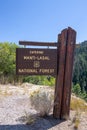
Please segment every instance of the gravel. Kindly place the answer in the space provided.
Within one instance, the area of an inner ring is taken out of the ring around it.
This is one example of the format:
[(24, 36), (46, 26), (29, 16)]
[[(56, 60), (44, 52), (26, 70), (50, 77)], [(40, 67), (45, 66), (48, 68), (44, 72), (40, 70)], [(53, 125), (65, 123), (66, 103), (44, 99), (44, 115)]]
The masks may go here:
[[(20, 86), (15, 86), (8, 84), (10, 85), (0, 85), (0, 118), (0, 130), (75, 130), (74, 127), (74, 125), (72, 123), (73, 115), (76, 113), (73, 111), (70, 112), (70, 120), (67, 120), (67, 121), (55, 119), (50, 115), (47, 117), (42, 118), (40, 117), (35, 116), (36, 120), (33, 123), (29, 124), (26, 123), (27, 119), (27, 117), (29, 114), (36, 115), (38, 114), (32, 107), (30, 104), (29, 98), (29, 94), (32, 89), (35, 89), (37, 86), (30, 84), (27, 83)], [(86, 113), (82, 113), (80, 120), (80, 122), (78, 130), (87, 130), (87, 117)], [(42, 87), (44, 86), (40, 86), (38, 87)]]

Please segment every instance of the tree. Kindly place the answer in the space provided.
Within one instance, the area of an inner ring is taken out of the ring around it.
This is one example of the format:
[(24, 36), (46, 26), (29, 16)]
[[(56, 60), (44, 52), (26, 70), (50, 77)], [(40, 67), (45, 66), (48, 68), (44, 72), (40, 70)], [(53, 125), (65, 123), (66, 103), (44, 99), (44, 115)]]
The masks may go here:
[(81, 88), (79, 84), (77, 84), (73, 86), (72, 92), (76, 94), (77, 96), (81, 96)]
[(84, 88), (85, 91), (87, 91), (87, 41), (85, 41), (83, 42), (76, 47), (75, 54), (74, 68), (73, 75), (73, 83), (75, 86), (78, 82), (79, 83), (81, 87), (81, 92)]
[(15, 65), (16, 66), (15, 62), (16, 64), (16, 48), (18, 47), (14, 42), (14, 44), (6, 42), (4, 43), (0, 43), (0, 75), (2, 76), (3, 74), (4, 77), (13, 76), (14, 77), (16, 71), (15, 67), (16, 69)]

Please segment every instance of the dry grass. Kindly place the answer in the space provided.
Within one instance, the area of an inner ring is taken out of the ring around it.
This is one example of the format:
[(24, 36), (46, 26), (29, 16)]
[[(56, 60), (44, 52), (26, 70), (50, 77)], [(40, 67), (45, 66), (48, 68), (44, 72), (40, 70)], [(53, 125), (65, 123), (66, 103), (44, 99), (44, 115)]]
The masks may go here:
[(83, 112), (87, 112), (87, 103), (83, 100), (74, 96), (72, 96), (71, 101), (71, 105), (70, 106), (71, 110), (73, 110)]
[(4, 97), (12, 95), (12, 92), (8, 92), (7, 88), (6, 90), (4, 90), (0, 89), (0, 97)]
[(87, 115), (87, 103), (83, 100), (77, 97), (73, 96), (72, 95), (71, 101), (71, 105), (70, 106), (71, 110), (77, 111), (76, 112), (72, 120), (72, 123), (74, 127), (74, 130), (78, 130), (81, 120), (81, 115), (84, 111)]
[(77, 112), (76, 112), (71, 122), (71, 126), (72, 124), (74, 128), (74, 130), (78, 130), (79, 126), (81, 121), (80, 122), (81, 113)]

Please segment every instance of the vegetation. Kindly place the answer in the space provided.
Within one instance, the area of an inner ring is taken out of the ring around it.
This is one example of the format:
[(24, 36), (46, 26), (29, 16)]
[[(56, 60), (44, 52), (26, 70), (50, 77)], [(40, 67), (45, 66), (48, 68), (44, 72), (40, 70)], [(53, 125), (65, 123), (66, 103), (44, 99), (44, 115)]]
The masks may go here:
[(39, 85), (43, 85), (54, 86), (55, 82), (55, 78), (51, 76), (26, 76), (28, 77), (24, 77), (23, 82), (28, 82), (33, 83)]
[(82, 42), (81, 45), (80, 43), (76, 49), (75, 56), (74, 68), (73, 79), (73, 83), (75, 84), (79, 83), (81, 87), (81, 90), (84, 91), (84, 89), (87, 90), (87, 41), (84, 41), (86, 42)]
[[(71, 125), (73, 125), (75, 130), (77, 130), (79, 127), (81, 119), (82, 114), (84, 111), (86, 115), (87, 113), (87, 104), (83, 99), (79, 98), (77, 98), (74, 94), (73, 96), (72, 94), (71, 99), (70, 109), (75, 111), (76, 112), (72, 120)], [(79, 86), (78, 83), (77, 86)]]
[(53, 103), (53, 98), (54, 96), (52, 91), (50, 91), (50, 92), (45, 89), (41, 88), (39, 88), (31, 92), (30, 96), (30, 100), (31, 104), (34, 108), (35, 109), (39, 112), (40, 116), (44, 116), (48, 115), (51, 109), (52, 109)]
[[(4, 43), (0, 43), (0, 83), (4, 83), (2, 84), (9, 83), (13, 83), (13, 84), (17, 82), (17, 83), (28, 82), (41, 85), (41, 84), (44, 85), (54, 86), (55, 84), (55, 78), (50, 76), (17, 76), (16, 73), (16, 48), (19, 47), (19, 46), (14, 43), (10, 43), (6, 42)], [(78, 96), (86, 100), (87, 102), (87, 41), (85, 41), (83, 42), (76, 47), (75, 54), (74, 68), (73, 75), (73, 83), (72, 92), (73, 92)]]
[(75, 54), (75, 56), (74, 69), (73, 74), (73, 89), (72, 89), (75, 94), (81, 97), (87, 101), (87, 41), (85, 41), (83, 42), (76, 47)]
[(0, 43), (0, 83), (6, 84), (7, 83), (12, 83), (19, 82), (17, 81), (22, 79), (16, 75), (16, 48), (18, 47), (15, 43), (11, 44), (13, 43), (4, 42), (6, 43)]
[(72, 96), (71, 98), (71, 102), (70, 106), (71, 110), (76, 110), (76, 112), (87, 112), (87, 104), (83, 99), (79, 98), (75, 97), (77, 96)]

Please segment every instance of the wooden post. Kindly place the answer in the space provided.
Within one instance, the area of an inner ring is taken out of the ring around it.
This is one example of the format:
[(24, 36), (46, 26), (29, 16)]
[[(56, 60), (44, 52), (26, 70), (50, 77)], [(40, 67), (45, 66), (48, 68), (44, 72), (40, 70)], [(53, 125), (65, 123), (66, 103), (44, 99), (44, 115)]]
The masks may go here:
[(65, 69), (64, 79), (63, 92), (62, 99), (61, 114), (61, 118), (63, 119), (67, 119), (69, 117), (70, 107), (70, 101), (71, 93), (72, 79), (72, 74), (73, 66), (74, 52), (76, 40), (76, 33), (73, 29), (69, 28), (68, 27), (67, 34), (68, 37), (67, 38), (66, 53)]
[(55, 89), (54, 104), (53, 114), (54, 118), (67, 119), (69, 117), (70, 105), (71, 90), (72, 78), (73, 63), (74, 53), (75, 46), (76, 40), (76, 32), (72, 29), (69, 27), (69, 28), (62, 31), (58, 38), (58, 46), (57, 61), (58, 59), (57, 64), (57, 73)]
[(67, 40), (66, 42), (67, 36), (67, 29), (64, 29), (60, 35), (58, 37), (58, 46), (57, 61), (58, 59), (57, 63), (58, 67), (57, 65), (57, 74), (56, 81), (55, 90), (54, 103), (54, 107), (53, 114), (54, 118), (60, 118), (61, 116), (61, 107), (62, 103), (61, 105), (62, 101), (62, 94), (63, 88), (64, 74), (65, 60), (66, 46), (66, 44)]

